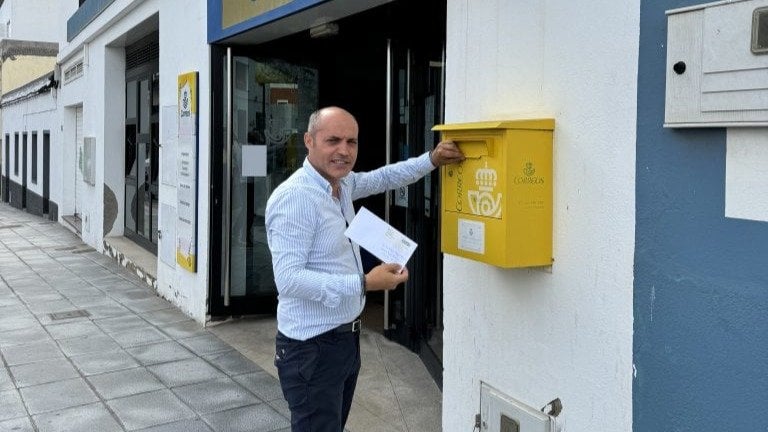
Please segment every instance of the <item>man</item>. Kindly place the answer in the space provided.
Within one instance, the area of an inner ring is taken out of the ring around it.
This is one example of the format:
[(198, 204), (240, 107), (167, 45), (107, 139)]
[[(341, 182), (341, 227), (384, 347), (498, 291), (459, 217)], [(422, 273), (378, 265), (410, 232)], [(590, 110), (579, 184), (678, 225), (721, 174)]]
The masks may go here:
[(358, 124), (350, 113), (338, 107), (327, 107), (312, 113), (304, 139), (308, 154), (302, 167), (276, 188), (268, 200), (266, 210), (267, 241), (271, 252), (278, 297), (276, 351), (275, 362), (284, 396), (290, 407), (292, 432), (313, 431), (342, 432), (347, 419), (360, 367), (359, 337), (360, 323), (359, 316), (365, 304), (365, 291), (391, 290), (408, 279), (408, 271), (396, 264), (382, 263), (364, 274), (358, 246), (343, 235), (355, 215), (352, 201), (413, 183), (438, 166), (462, 161), (464, 156), (453, 142), (441, 142), (429, 153), (365, 173), (352, 172), (358, 153)]

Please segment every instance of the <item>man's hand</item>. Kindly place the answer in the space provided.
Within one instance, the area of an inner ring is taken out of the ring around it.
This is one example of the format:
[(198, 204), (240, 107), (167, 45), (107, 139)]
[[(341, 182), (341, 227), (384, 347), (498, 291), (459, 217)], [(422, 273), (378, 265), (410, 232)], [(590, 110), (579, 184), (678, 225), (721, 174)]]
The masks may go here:
[(366, 291), (376, 291), (391, 290), (397, 287), (399, 284), (407, 281), (409, 274), (407, 268), (402, 268), (397, 264), (388, 264), (384, 263), (377, 266), (372, 269), (365, 275)]
[(452, 141), (441, 141), (432, 151), (430, 154), (430, 159), (433, 165), (437, 167), (444, 165), (456, 163), (463, 161), (465, 157), (457, 145)]

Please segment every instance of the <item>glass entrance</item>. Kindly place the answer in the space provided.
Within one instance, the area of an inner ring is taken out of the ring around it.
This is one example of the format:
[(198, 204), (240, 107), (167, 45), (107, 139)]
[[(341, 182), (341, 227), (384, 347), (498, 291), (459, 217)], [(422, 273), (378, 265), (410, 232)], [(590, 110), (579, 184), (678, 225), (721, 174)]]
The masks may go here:
[[(439, 202), (439, 171), (435, 170), (422, 181), (410, 186), (393, 191), (389, 204), (390, 223), (411, 238), (417, 239), (419, 246), (409, 262), (410, 277), (404, 289), (394, 290), (389, 297), (389, 336), (418, 353), (436, 380), (440, 385), (442, 366), (442, 258), (440, 249)], [(432, 150), (439, 141), (439, 134), (431, 131), (432, 126), (443, 122), (443, 54), (441, 48), (399, 43), (391, 43), (390, 55), (392, 67), (390, 75), (392, 93), (391, 132), (392, 138), (390, 160), (402, 160)]]
[(220, 242), (212, 245), (212, 251), (221, 248), (220, 253), (213, 252), (213, 256), (221, 256), (218, 292), (212, 292), (211, 300), (212, 315), (271, 313), (275, 311), (277, 294), (272, 270), (271, 257), (267, 244), (264, 215), (267, 198), (273, 190), (302, 164), (306, 155), (303, 138), (310, 114), (318, 108), (318, 70), (278, 60), (239, 55), (230, 48), (223, 58), (222, 105), (222, 133), (218, 138), (222, 147), (219, 178), (221, 187), (221, 205), (217, 206), (215, 220), (221, 220)]
[(158, 205), (159, 179), (158, 175), (159, 147), (159, 74), (150, 67), (143, 67), (127, 73), (126, 82), (125, 158), (125, 208), (124, 231), (126, 236), (153, 253), (157, 253)]

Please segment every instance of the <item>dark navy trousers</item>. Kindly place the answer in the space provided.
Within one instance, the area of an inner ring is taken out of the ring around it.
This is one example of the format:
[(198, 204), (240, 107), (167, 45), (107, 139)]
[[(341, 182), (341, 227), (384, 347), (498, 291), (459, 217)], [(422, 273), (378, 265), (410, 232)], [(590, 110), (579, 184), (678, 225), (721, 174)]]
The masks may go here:
[(360, 367), (359, 331), (336, 331), (332, 330), (304, 341), (292, 339), (279, 332), (276, 337), (276, 350), (275, 361), (283, 394), (290, 408), (292, 432), (343, 432), (351, 406)]

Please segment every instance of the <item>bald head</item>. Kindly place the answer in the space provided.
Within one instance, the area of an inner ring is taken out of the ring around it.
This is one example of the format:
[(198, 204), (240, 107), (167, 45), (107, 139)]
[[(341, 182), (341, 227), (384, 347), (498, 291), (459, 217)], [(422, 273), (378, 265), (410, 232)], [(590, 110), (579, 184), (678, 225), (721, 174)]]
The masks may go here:
[(344, 109), (336, 106), (330, 106), (319, 109), (311, 114), (308, 123), (307, 133), (313, 137), (315, 137), (318, 130), (322, 129), (330, 121), (350, 121), (357, 126), (357, 122), (353, 115)]

